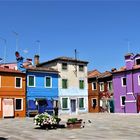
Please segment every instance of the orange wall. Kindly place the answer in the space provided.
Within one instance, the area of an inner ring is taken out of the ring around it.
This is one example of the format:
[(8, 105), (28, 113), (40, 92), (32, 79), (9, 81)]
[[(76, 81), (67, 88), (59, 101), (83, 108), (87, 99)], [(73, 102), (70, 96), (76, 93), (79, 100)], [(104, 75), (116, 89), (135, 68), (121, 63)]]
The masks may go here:
[[(19, 98), (23, 98), (23, 110), (21, 111), (14, 111), (15, 113), (15, 117), (25, 117), (26, 111), (26, 95), (25, 97), (26, 89), (25, 88), (26, 84), (25, 86), (26, 81), (25, 74), (15, 73), (0, 73), (1, 80), (0, 83), (1, 81), (0, 90), (0, 96), (1, 100), (0, 105), (1, 103), (0, 108), (1, 106), (0, 111), (0, 117), (2, 117), (2, 100), (5, 98), (14, 98), (12, 99)], [(22, 88), (15, 88), (15, 77), (22, 77)]]

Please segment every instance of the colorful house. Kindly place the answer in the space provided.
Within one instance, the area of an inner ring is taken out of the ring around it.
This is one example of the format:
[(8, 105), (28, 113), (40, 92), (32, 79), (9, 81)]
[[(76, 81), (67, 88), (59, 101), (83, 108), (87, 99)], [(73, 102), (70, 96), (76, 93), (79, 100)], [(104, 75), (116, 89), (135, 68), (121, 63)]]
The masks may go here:
[(0, 67), (0, 117), (4, 118), (7, 117), (25, 117), (26, 113), (26, 98), (25, 94), (26, 92), (25, 88), (26, 76), (25, 74), (19, 71), (11, 69), (5, 68)]
[(59, 114), (64, 114), (79, 113), (83, 113), (88, 112), (88, 93), (87, 74), (87, 66), (88, 62), (87, 61), (83, 61), (67, 57), (58, 57), (58, 58), (42, 63), (41, 63), (37, 66), (42, 67), (48, 67), (53, 68), (59, 71), (59, 78), (58, 82), (59, 92), (59, 102), (60, 100), (59, 109)]
[(53, 111), (58, 108), (58, 71), (55, 70), (50, 68), (36, 67), (29, 67), (26, 69), (27, 83), (27, 88), (26, 86), (27, 94), (26, 92), (27, 98), (27, 115), (29, 116), (34, 115), (38, 113), (47, 112), (51, 114), (55, 112)]
[(95, 113), (100, 112), (100, 105), (99, 98), (100, 100), (99, 95), (99, 90), (98, 77), (101, 73), (97, 70), (93, 70), (93, 71), (88, 72), (88, 104), (89, 112), (91, 113)]
[(101, 73), (98, 77), (99, 90), (100, 106), (100, 112), (104, 112), (113, 113), (114, 111), (114, 102), (113, 93), (114, 95), (113, 90), (112, 75), (112, 73), (108, 71), (104, 71), (106, 72)]
[(115, 111), (117, 113), (136, 113), (140, 112), (140, 54), (137, 54), (135, 55), (131, 53), (125, 55), (125, 66), (117, 70), (115, 68), (113, 71), (113, 79), (114, 93)]

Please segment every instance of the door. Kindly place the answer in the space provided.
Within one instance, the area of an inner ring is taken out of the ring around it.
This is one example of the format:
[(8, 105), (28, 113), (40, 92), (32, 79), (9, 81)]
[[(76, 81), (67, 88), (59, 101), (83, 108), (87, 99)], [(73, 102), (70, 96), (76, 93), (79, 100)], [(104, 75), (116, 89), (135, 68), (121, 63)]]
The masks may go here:
[(76, 112), (76, 99), (71, 99), (71, 112), (74, 113)]
[(3, 117), (14, 117), (14, 99), (3, 99)]
[(110, 109), (110, 113), (114, 113), (114, 101), (112, 100), (109, 101)]
[(138, 95), (137, 98), (137, 104), (138, 112), (140, 112), (140, 95)]

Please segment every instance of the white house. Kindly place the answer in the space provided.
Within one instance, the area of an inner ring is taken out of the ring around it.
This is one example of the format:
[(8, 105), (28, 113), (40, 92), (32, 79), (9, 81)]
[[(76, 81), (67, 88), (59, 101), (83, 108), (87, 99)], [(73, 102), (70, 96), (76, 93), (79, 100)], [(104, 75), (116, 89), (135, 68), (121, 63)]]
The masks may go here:
[(59, 76), (60, 76), (58, 81), (59, 97), (59, 114), (65, 114), (80, 113), (84, 113), (88, 112), (88, 92), (87, 73), (87, 66), (88, 62), (87, 61), (83, 61), (67, 57), (58, 57), (58, 58), (45, 62), (38, 64), (37, 66), (54, 68), (55, 69), (59, 71)]

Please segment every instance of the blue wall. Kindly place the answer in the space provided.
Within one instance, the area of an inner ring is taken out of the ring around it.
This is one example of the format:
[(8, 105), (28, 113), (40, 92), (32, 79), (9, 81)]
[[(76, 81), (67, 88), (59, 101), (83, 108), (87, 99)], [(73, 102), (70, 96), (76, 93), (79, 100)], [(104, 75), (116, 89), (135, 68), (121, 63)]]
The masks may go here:
[[(26, 88), (27, 92), (27, 111), (30, 110), (38, 110), (40, 114), (46, 110), (52, 110), (53, 108), (53, 100), (58, 100), (58, 74), (48, 73), (49, 72), (44, 73), (43, 71), (43, 73), (39, 72), (27, 72), (27, 90)], [(44, 107), (42, 106), (38, 108), (35, 104), (36, 99), (40, 99), (42, 98), (47, 100), (47, 106)], [(34, 75), (35, 77), (35, 87), (28, 87), (28, 75)], [(52, 87), (48, 88), (45, 87), (45, 76), (50, 76), (52, 79)]]

